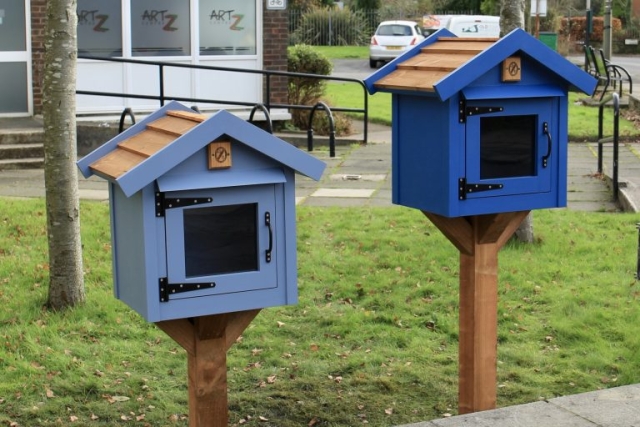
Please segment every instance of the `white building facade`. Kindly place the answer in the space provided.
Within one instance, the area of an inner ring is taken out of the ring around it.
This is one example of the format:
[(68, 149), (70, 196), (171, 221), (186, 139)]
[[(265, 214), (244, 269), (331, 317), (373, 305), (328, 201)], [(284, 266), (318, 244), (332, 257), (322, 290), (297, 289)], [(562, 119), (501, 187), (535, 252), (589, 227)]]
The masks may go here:
[[(287, 18), (284, 10), (268, 10), (261, 0), (78, 0), (78, 39), (77, 90), (159, 96), (161, 76), (157, 66), (86, 59), (81, 57), (117, 58), (203, 66), (225, 67), (252, 70), (272, 69), (286, 71)], [(44, 11), (47, 0), (0, 0), (0, 116), (25, 116), (39, 113), (44, 27)], [(257, 74), (163, 67), (164, 95), (168, 98), (174, 97), (208, 99), (255, 103), (263, 102), (263, 76)], [(158, 109), (158, 100), (77, 95), (77, 114), (101, 114), (118, 113), (127, 107), (140, 111)], [(269, 40), (263, 42), (265, 15), (269, 18), (269, 32), (280, 35), (275, 50)], [(221, 108), (221, 104), (193, 103), (203, 110)], [(264, 54), (265, 44), (270, 52), (266, 61)]]

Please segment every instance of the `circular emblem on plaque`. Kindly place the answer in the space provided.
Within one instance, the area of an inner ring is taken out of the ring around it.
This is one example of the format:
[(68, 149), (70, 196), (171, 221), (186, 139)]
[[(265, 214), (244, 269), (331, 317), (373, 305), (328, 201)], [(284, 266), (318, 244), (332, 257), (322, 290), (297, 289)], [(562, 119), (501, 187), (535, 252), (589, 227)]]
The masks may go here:
[(214, 156), (215, 160), (219, 163), (223, 163), (227, 160), (229, 156), (229, 152), (223, 147), (217, 147), (214, 152)]
[(508, 64), (508, 73), (512, 76), (517, 76), (520, 71), (520, 68), (517, 62), (515, 61), (513, 61)]

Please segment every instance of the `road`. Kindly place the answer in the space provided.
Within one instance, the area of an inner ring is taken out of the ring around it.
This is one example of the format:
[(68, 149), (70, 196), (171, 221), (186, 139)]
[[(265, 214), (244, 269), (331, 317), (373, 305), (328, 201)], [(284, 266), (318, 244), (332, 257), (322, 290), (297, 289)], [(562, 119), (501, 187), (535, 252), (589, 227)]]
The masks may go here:
[(333, 69), (332, 76), (347, 78), (353, 78), (363, 80), (376, 70), (369, 68), (369, 61), (366, 59), (334, 59), (333, 62), (334, 67)]

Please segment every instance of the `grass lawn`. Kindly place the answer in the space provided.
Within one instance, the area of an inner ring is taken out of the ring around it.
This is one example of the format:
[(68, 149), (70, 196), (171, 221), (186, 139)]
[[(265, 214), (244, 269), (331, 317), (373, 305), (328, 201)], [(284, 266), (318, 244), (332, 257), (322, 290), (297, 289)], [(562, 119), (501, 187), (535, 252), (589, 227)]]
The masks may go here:
[(368, 60), (369, 50), (368, 46), (313, 46), (313, 49), (318, 52), (330, 59), (359, 59)]
[[(458, 253), (419, 211), (399, 207), (358, 209), (302, 207), (298, 209), (298, 257), (300, 298), (299, 305), (264, 309), (229, 353), (229, 404), (231, 425), (297, 427), (306, 425), (340, 427), (359, 425), (388, 426), (421, 421), (457, 413)], [(44, 200), (0, 199), (0, 334), (2, 341), (0, 348), (0, 425), (31, 426), (91, 425), (187, 426), (186, 354), (178, 345), (112, 296), (108, 206), (84, 201), (81, 212), (87, 294), (87, 304), (59, 314), (44, 310), (48, 277)], [(640, 362), (640, 286), (633, 278), (637, 246), (636, 215), (583, 213), (566, 210), (543, 210), (535, 213), (536, 244), (509, 243), (500, 254), (498, 401), (500, 407), (640, 381)]]

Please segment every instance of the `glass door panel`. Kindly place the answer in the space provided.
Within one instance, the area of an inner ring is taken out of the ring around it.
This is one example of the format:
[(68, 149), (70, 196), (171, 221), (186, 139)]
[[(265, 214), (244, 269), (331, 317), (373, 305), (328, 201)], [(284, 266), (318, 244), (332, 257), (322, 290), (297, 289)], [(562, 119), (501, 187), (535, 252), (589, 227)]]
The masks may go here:
[(122, 21), (121, 4), (117, 1), (91, 0), (78, 0), (77, 10), (78, 18), (77, 32), (78, 54), (83, 55), (111, 57), (117, 57), (122, 56)]
[(0, 77), (0, 115), (26, 115), (30, 109), (30, 84), (31, 67), (30, 55), (28, 51), (27, 28), (27, 11), (28, 2), (24, 0), (0, 0)]
[(26, 51), (26, 28), (25, 5), (24, 0), (0, 0), (0, 52), (6, 51), (17, 52)]
[(24, 62), (0, 62), (0, 76), (3, 76), (0, 80), (0, 114), (5, 113), (28, 112), (27, 79), (27, 64)]
[(190, 43), (190, 0), (131, 0), (131, 32), (132, 56), (191, 56)]

